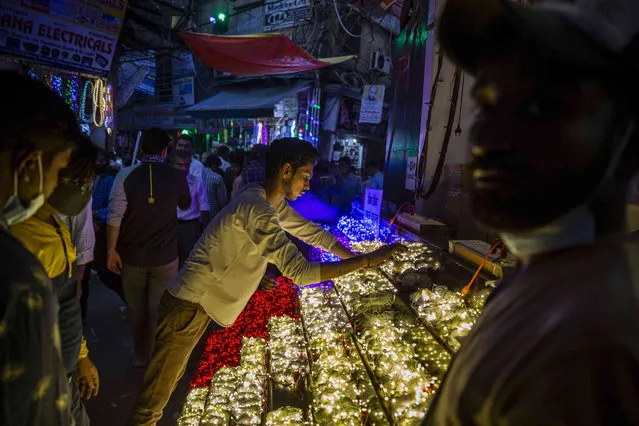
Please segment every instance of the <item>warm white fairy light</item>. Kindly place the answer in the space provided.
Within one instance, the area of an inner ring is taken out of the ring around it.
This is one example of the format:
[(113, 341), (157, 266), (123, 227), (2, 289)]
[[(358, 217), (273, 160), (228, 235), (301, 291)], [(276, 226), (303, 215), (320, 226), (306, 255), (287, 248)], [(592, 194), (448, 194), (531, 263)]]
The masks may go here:
[(362, 270), (349, 274), (335, 280), (335, 284), (340, 292), (341, 297), (351, 315), (362, 315), (386, 311), (391, 308), (394, 302), (396, 290), (392, 283), (375, 270)]
[[(444, 371), (450, 360), (450, 354), (432, 338), (428, 339), (413, 330), (420, 328), (415, 318), (404, 305), (404, 312), (400, 312), (400, 307), (394, 299), (395, 287), (378, 271), (358, 271), (335, 280), (336, 287), (343, 302), (355, 321), (359, 339), (369, 363), (379, 382), (381, 393), (390, 409), (394, 422), (398, 424), (408, 424), (419, 421), (424, 417), (430, 403), (431, 397), (439, 384)], [(366, 251), (375, 250), (377, 244), (365, 244), (359, 243), (357, 248)], [(421, 360), (424, 354), (430, 354), (435, 359)]]
[[(440, 263), (435, 257), (434, 253), (426, 244), (415, 242), (405, 242), (400, 242), (407, 250), (403, 252), (396, 253), (391, 260), (382, 265), (381, 269), (393, 279), (400, 288), (413, 288), (429, 286), (431, 281), (426, 272), (431, 269), (436, 270), (440, 268)], [(358, 252), (365, 253), (369, 253), (384, 245), (384, 243), (377, 241), (364, 241), (353, 243), (353, 249)]]
[(232, 367), (221, 367), (214, 375), (211, 381), (210, 388), (205, 407), (204, 412), (201, 418), (201, 425), (227, 425), (231, 419), (230, 406), (230, 399), (235, 391), (237, 378), (237, 369)]
[(228, 425), (231, 420), (234, 425), (251, 426), (260, 424), (266, 397), (266, 383), (267, 379), (266, 362), (266, 344), (264, 340), (259, 338), (243, 338), (242, 344), (240, 364), (237, 368), (229, 367), (223, 367), (215, 373), (212, 379), (210, 389), (202, 388), (195, 388), (191, 390), (183, 407), (182, 413), (177, 422), (178, 426), (207, 426)]
[(230, 398), (230, 409), (234, 424), (239, 425), (260, 425), (266, 394), (267, 371), (266, 370), (266, 344), (264, 340), (259, 338), (243, 338), (243, 342), (241, 352), (240, 364), (237, 370), (237, 385), (235, 391)]
[(306, 347), (303, 331), (301, 324), (293, 319), (285, 316), (286, 317), (273, 317), (269, 319), (268, 329), (269, 333), (270, 370), (271, 378), (275, 385), (284, 387), (290, 390), (297, 390), (301, 379), (307, 375), (308, 371), (308, 365)]
[(337, 424), (346, 426), (351, 425), (357, 426), (361, 425), (363, 417), (367, 417), (370, 425), (388, 425), (379, 400), (365, 369), (350, 338), (352, 330), (347, 317), (335, 292), (331, 287), (302, 288), (299, 294), (301, 310), (309, 340), (309, 349), (312, 357), (311, 374), (311, 390), (315, 422), (319, 424)]
[(266, 426), (304, 426), (308, 424), (304, 419), (303, 411), (301, 408), (286, 406), (270, 412), (266, 415)]
[(465, 297), (461, 293), (453, 292), (442, 286), (435, 285), (432, 290), (424, 289), (411, 294), (411, 302), (414, 309), (422, 319), (429, 323), (454, 351), (459, 349), (462, 340), (470, 331), (477, 320), (490, 289), (486, 289)]
[(199, 426), (201, 417), (204, 410), (209, 389), (204, 387), (198, 387), (190, 390), (190, 391), (186, 398), (181, 415), (177, 421), (177, 426)]

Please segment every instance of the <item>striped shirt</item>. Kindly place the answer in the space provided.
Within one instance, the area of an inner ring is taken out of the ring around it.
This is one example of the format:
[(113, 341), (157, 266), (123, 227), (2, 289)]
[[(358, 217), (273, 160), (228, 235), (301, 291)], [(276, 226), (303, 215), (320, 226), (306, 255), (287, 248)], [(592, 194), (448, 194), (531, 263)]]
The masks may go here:
[(209, 169), (206, 169), (206, 188), (210, 209), (210, 217), (212, 218), (223, 208), (227, 205), (228, 201), (227, 191), (223, 177), (219, 174)]

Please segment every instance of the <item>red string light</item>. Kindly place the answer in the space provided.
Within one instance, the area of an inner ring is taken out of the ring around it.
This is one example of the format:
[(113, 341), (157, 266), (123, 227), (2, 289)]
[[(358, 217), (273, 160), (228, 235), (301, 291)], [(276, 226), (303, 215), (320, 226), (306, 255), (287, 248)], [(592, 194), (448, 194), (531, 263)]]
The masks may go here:
[(240, 351), (243, 337), (259, 337), (268, 341), (268, 320), (274, 316), (288, 316), (295, 319), (299, 319), (299, 305), (293, 282), (286, 277), (279, 277), (277, 287), (270, 291), (259, 290), (255, 292), (242, 312), (232, 326), (212, 333), (207, 339), (204, 352), (201, 358), (197, 371), (190, 384), (191, 388), (198, 387), (208, 387), (215, 372), (224, 366), (234, 367), (240, 364)]

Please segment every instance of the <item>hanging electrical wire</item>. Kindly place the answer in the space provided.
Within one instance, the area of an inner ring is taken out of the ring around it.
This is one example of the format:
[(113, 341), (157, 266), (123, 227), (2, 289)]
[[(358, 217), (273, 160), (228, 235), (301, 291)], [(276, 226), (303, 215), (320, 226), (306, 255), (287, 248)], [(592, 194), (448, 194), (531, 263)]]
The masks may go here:
[(431, 94), (428, 105), (429, 110), (424, 133), (422, 146), (419, 158), (417, 173), (418, 184), (417, 185), (417, 189), (415, 193), (415, 198), (418, 198), (419, 192), (419, 188), (422, 188), (424, 176), (425, 174), (426, 160), (428, 153), (428, 149), (429, 141), (428, 137), (431, 127), (431, 122), (433, 115), (433, 108), (435, 101), (440, 78), (443, 65), (444, 56), (442, 52), (438, 52), (437, 67), (431, 89)]
[(345, 32), (350, 36), (355, 38), (359, 38), (363, 35), (359, 34), (359, 35), (354, 34), (347, 29), (342, 20), (340, 13), (338, 9), (337, 2), (336, 0), (333, 0), (333, 3), (337, 18), (340, 25)]
[(422, 188), (419, 189), (420, 194), (423, 199), (428, 199), (433, 195), (440, 181), (444, 166), (448, 148), (453, 129), (456, 112), (457, 104), (460, 94), (462, 71), (460, 67), (456, 67), (454, 77), (454, 85), (449, 113), (444, 139), (436, 168), (429, 188), (427, 192), (422, 192)]

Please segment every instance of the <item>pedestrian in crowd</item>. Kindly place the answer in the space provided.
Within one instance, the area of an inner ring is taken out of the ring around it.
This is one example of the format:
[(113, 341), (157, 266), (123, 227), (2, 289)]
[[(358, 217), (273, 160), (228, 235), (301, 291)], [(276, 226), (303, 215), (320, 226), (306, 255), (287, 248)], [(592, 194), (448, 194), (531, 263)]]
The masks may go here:
[(210, 208), (209, 215), (212, 220), (228, 203), (228, 194), (224, 182), (223, 176), (220, 172), (221, 161), (218, 156), (210, 155), (207, 159), (206, 182), (206, 190)]
[(220, 159), (222, 163), (221, 167), (220, 167), (225, 174), (231, 167), (230, 161), (231, 155), (231, 151), (229, 147), (225, 145), (221, 145), (217, 150), (217, 155)]
[(89, 285), (91, 274), (91, 265), (94, 259), (95, 233), (93, 222), (92, 199), (90, 199), (79, 214), (72, 216), (63, 216), (62, 219), (69, 230), (71, 237), (71, 241), (76, 250), (77, 282), (77, 292), (81, 307), (82, 318), (83, 322), (86, 318), (90, 289)]
[(96, 271), (101, 282), (110, 289), (118, 294), (121, 300), (125, 302), (124, 292), (120, 275), (112, 272), (108, 269), (107, 262), (107, 231), (108, 209), (109, 199), (115, 178), (121, 167), (113, 160), (103, 156), (98, 165), (98, 175), (92, 196), (93, 222), (95, 234), (94, 261), (92, 267)]
[(366, 188), (371, 189), (384, 190), (384, 171), (383, 164), (377, 161), (372, 161), (367, 164), (367, 171), (369, 178), (366, 183)]
[(192, 204), (185, 172), (167, 166), (162, 155), (170, 140), (167, 134), (158, 128), (143, 132), (140, 146), (143, 154), (140, 163), (123, 169), (116, 176), (110, 197), (107, 233), (107, 267), (114, 273), (121, 274), (134, 341), (134, 352), (132, 361), (135, 367), (147, 365), (152, 343), (152, 331), (155, 327), (159, 302), (166, 286), (177, 274), (178, 267), (177, 208), (188, 209)]
[(175, 145), (175, 151), (186, 151), (191, 153), (189, 168), (189, 175), (198, 179), (204, 179), (205, 165), (192, 153), (194, 152), (193, 137), (187, 134), (181, 134), (177, 139)]
[(178, 226), (178, 240), (179, 268), (181, 268), (201, 234), (203, 229), (209, 222), (209, 211), (210, 209), (205, 182), (206, 170), (200, 178), (189, 174), (191, 158), (189, 151), (179, 150), (174, 152), (169, 160), (170, 166), (186, 173), (191, 200), (191, 205), (186, 209), (177, 208)]
[(230, 157), (230, 162), (231, 166), (225, 173), (225, 184), (229, 193), (229, 198), (232, 199), (233, 192), (233, 188), (241, 184), (234, 181), (240, 177), (245, 161), (245, 152), (242, 150), (233, 151)]
[[(71, 412), (76, 426), (89, 426), (89, 420), (81, 399), (84, 395), (89, 397), (97, 395), (99, 384), (99, 376), (97, 370), (89, 358), (86, 343), (83, 337), (81, 309), (78, 297), (78, 269), (76, 261), (76, 249), (72, 242), (69, 230), (60, 215), (75, 216), (85, 209), (92, 193), (98, 150), (87, 138), (82, 145), (75, 149), (68, 166), (59, 173), (59, 185), (46, 203), (31, 217), (11, 227), (12, 234), (22, 242), (26, 248), (36, 256), (44, 268), (53, 285), (53, 289), (58, 298), (59, 336), (61, 344), (62, 359), (69, 379)], [(83, 388), (81, 394), (80, 383)]]
[(268, 148), (266, 145), (257, 144), (259, 145), (254, 145), (248, 155), (248, 162), (234, 182), (232, 197), (233, 198), (245, 188), (251, 185), (258, 184), (263, 184), (265, 180), (265, 159)]
[(0, 94), (7, 105), (0, 117), (0, 126), (3, 130), (0, 147), (0, 257), (3, 266), (0, 290), (0, 317), (3, 331), (0, 341), (0, 368), (2, 372), (0, 383), (0, 424), (9, 426), (54, 425), (70, 425), (72, 421), (69, 408), (69, 391), (67, 373), (61, 359), (58, 320), (58, 305), (50, 280), (38, 259), (10, 234), (9, 228), (33, 216), (57, 187), (59, 171), (68, 165), (73, 148), (84, 138), (72, 111), (58, 95), (39, 82), (11, 71), (0, 71)]
[(334, 201), (337, 207), (339, 207), (342, 214), (349, 214), (352, 208), (352, 202), (357, 199), (361, 199), (363, 191), (361, 178), (353, 173), (352, 165), (352, 161), (350, 157), (342, 157), (339, 161), (339, 172), (336, 178), (336, 183), (338, 190)]
[(639, 425), (639, 238), (628, 235), (625, 217), (629, 179), (639, 170), (639, 107), (637, 103), (639, 64), (639, 1), (608, 0), (535, 2), (532, 6), (500, 0), (449, 0), (438, 23), (441, 48), (462, 68), (477, 78), (472, 93), (478, 112), (471, 135), (472, 154), (470, 194), (474, 216), (504, 240), (509, 250), (519, 258), (523, 267), (500, 283), (489, 299), (478, 321), (461, 346), (427, 415), (426, 425)]
[[(387, 260), (397, 250), (398, 246), (386, 246), (368, 255), (357, 255), (338, 242), (336, 238), (319, 226), (307, 221), (288, 206), (287, 200), (294, 200), (308, 190), (318, 152), (310, 143), (296, 139), (283, 139), (272, 142), (266, 160), (266, 183), (243, 191), (212, 221), (176, 280), (170, 285), (161, 302), (161, 314), (156, 333), (155, 351), (148, 369), (129, 424), (137, 426), (155, 425), (184, 371), (193, 349), (213, 320), (216, 329), (231, 326), (258, 287), (269, 261), (299, 285), (325, 281), (367, 267), (375, 267)], [(345, 260), (333, 263), (310, 263), (288, 238), (286, 231), (309, 244), (320, 247), (335, 254)]]

